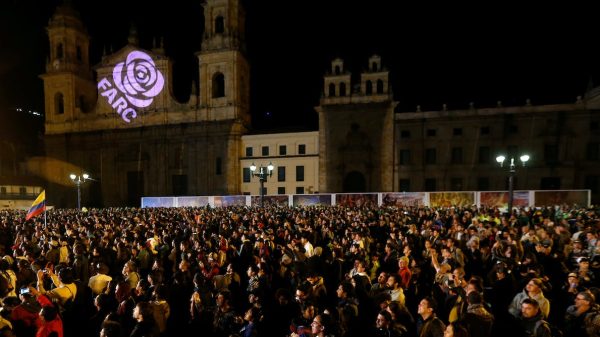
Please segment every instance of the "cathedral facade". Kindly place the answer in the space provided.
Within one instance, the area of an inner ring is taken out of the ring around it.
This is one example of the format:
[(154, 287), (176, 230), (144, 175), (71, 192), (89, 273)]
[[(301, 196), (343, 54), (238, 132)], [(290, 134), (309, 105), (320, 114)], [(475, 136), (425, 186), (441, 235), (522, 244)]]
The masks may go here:
[[(144, 50), (138, 46), (136, 32), (131, 30), (127, 45), (113, 54), (104, 56), (99, 64), (92, 68), (89, 62), (89, 36), (77, 12), (67, 5), (59, 6), (47, 27), (51, 52), (43, 76), (46, 108), (45, 137), (46, 156), (63, 164), (48, 166), (48, 203), (60, 206), (73, 206), (72, 187), (68, 177), (70, 173), (89, 172), (95, 181), (90, 182), (87, 198), (93, 204), (109, 206), (138, 205), (141, 195), (215, 195), (238, 194), (241, 183), (239, 162), (241, 138), (250, 125), (249, 102), (249, 66), (244, 53), (245, 28), (243, 8), (237, 0), (222, 1), (208, 1), (204, 4), (205, 24), (201, 51), (197, 53), (199, 65), (199, 92), (193, 91), (188, 103), (179, 103), (172, 96), (172, 65), (162, 49)], [(98, 80), (93, 80), (92, 71), (96, 72)]]

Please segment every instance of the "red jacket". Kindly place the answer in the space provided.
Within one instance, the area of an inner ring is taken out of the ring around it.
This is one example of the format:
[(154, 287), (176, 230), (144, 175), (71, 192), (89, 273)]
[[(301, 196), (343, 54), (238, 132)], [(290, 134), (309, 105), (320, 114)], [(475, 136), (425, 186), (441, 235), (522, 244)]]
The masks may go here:
[[(38, 329), (35, 337), (48, 337), (52, 332), (56, 332), (58, 335), (58, 337), (63, 337), (63, 324), (61, 319), (59, 315), (53, 320), (48, 322), (41, 319), (38, 320)], [(42, 307), (49, 306), (53, 306), (52, 302), (46, 297), (46, 296), (42, 295), (37, 298), (37, 300)]]

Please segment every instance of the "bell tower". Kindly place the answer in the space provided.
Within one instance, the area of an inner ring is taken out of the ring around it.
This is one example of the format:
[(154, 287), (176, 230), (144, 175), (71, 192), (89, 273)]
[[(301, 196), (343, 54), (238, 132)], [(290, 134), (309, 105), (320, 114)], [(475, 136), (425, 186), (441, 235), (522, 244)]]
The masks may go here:
[(239, 0), (208, 0), (203, 4), (204, 10), (205, 25), (201, 51), (197, 54), (199, 59), (200, 99), (200, 109), (205, 111), (206, 120), (226, 120), (233, 119), (240, 120), (246, 125), (250, 125), (249, 102), (249, 67), (245, 54), (245, 13)]
[(59, 130), (67, 130), (59, 126), (77, 119), (79, 114), (89, 111), (95, 103), (96, 97), (96, 89), (89, 63), (89, 36), (86, 29), (80, 19), (79, 13), (72, 8), (68, 0), (63, 5), (59, 6), (50, 20), (47, 29), (50, 47), (50, 52), (46, 66), (46, 73), (40, 76), (44, 82), (46, 124), (54, 126), (46, 129), (61, 133)]

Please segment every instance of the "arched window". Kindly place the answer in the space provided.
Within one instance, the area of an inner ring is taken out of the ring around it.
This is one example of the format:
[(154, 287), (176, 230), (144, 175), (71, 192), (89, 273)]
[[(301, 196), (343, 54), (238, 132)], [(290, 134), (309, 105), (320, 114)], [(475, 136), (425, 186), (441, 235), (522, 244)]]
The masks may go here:
[(384, 92), (384, 84), (382, 80), (377, 80), (377, 94), (383, 94)]
[(339, 66), (335, 66), (335, 74), (338, 75), (340, 74), (341, 70)]
[(76, 55), (77, 61), (82, 61), (82, 50), (80, 46), (76, 46)]
[(372, 64), (372, 71), (378, 71), (377, 64), (378, 63), (374, 62)]
[(224, 19), (222, 16), (218, 16), (215, 20), (215, 32), (216, 34), (220, 34), (224, 33)]
[(341, 84), (340, 82), (340, 96), (346, 96), (346, 84), (342, 82)]
[(217, 73), (213, 76), (212, 87), (212, 97), (215, 98), (224, 97), (225, 95), (225, 86), (224, 75), (221, 73)]
[(331, 83), (329, 86), (329, 95), (327, 96), (331, 97), (335, 97), (335, 84)]
[(366, 86), (365, 91), (366, 95), (372, 95), (373, 91), (372, 83), (369, 79), (369, 81), (366, 81)]
[(58, 59), (62, 59), (64, 56), (63, 44), (61, 43), (59, 43), (56, 50), (56, 58)]
[(59, 92), (55, 96), (55, 113), (58, 114), (64, 114), (64, 98), (63, 94)]

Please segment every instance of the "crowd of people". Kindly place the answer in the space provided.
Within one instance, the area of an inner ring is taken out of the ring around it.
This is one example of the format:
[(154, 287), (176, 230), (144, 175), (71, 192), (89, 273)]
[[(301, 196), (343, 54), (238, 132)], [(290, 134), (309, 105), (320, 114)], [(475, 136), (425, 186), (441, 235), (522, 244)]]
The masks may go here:
[(0, 336), (36, 337), (90, 336), (119, 337), (209, 336), (224, 337), (294, 336), (479, 337), (512, 336), (600, 336), (600, 291), (598, 285), (600, 265), (599, 214), (596, 208), (554, 207), (515, 210), (512, 214), (502, 214), (498, 209), (470, 207), (432, 208), (427, 207), (327, 206), (284, 207), (272, 205), (264, 207), (186, 208), (110, 208), (85, 211), (56, 209), (26, 222), (23, 211), (0, 211)]

